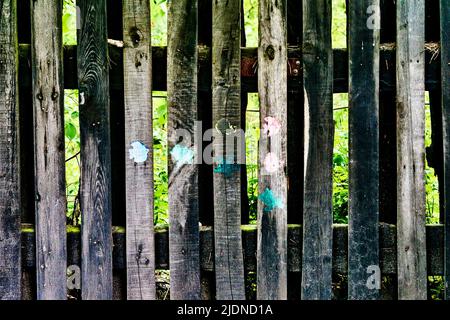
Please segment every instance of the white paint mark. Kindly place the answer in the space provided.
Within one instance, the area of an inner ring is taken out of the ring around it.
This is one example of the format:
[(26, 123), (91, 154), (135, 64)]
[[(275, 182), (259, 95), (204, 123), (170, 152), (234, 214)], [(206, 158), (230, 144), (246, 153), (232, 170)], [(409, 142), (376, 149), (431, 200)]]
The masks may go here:
[(136, 141), (131, 144), (131, 148), (129, 149), (130, 159), (135, 161), (133, 162), (137, 163), (143, 163), (147, 161), (148, 157), (149, 150), (145, 145), (138, 141)]
[(85, 101), (84, 92), (81, 92), (80, 95), (80, 105), (84, 105), (85, 103)]

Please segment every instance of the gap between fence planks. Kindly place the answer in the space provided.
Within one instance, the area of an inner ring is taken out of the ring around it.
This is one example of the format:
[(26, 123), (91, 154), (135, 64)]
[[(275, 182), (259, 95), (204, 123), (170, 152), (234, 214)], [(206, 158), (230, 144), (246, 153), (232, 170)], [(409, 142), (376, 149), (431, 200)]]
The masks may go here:
[(168, 3), (168, 67), (167, 71), (168, 121), (169, 176), (169, 214), (170, 264), (171, 300), (200, 300), (199, 215), (199, 195), (198, 191), (199, 167), (196, 163), (197, 159), (196, 155), (198, 146), (193, 140), (195, 133), (195, 122), (198, 116), (197, 99), (197, 78), (198, 56), (197, 52), (198, 32), (198, 0), (173, 0)]
[(398, 296), (399, 300), (408, 299), (427, 299), (426, 245), (425, 240), (425, 174), (424, 170), (425, 162), (425, 115), (424, 106), (425, 90), (424, 83), (425, 65), (423, 48), (425, 40), (425, 13), (424, 0), (411, 1), (407, 0), (398, 0), (397, 5), (397, 145), (397, 227)]
[(441, 39), (441, 52), (442, 106), (443, 113), (442, 117), (443, 121), (444, 170), (444, 194), (445, 222), (445, 239), (444, 243), (445, 251), (444, 273), (446, 286), (445, 287), (445, 299), (450, 301), (450, 0), (440, 0), (440, 7)]
[(333, 220), (332, 207), (332, 174), (334, 129), (333, 114), (333, 75), (331, 33), (331, 0), (308, 0), (303, 2), (303, 65), (305, 96), (305, 137), (304, 141), (305, 151), (304, 211), (303, 215), (302, 296), (302, 300), (332, 300), (332, 227)]
[(19, 183), (19, 116), (18, 93), (18, 50), (17, 27), (17, 9), (15, 0), (0, 0), (0, 122), (0, 241), (0, 300), (17, 300), (21, 298), (21, 248), (20, 221), (21, 209)]
[(260, 41), (258, 51), (258, 80), (260, 104), (261, 130), (259, 145), (259, 170), (258, 179), (259, 190), (258, 213), (258, 242), (257, 259), (258, 263), (257, 274), (257, 297), (261, 300), (287, 300), (287, 137), (287, 51), (286, 0), (260, 0), (259, 5), (259, 29)]
[(150, 3), (146, 1), (123, 0), (124, 77), (125, 119), (126, 188), (127, 274), (127, 299), (132, 300), (152, 300), (156, 299), (155, 276), (155, 263), (153, 207), (154, 190), (153, 185), (153, 145), (152, 110), (152, 65)]
[(67, 300), (66, 273), (67, 261), (66, 244), (66, 195), (65, 162), (64, 107), (63, 63), (62, 38), (62, 2), (50, 0), (31, 1), (32, 61), (34, 125), (35, 197), (37, 268), (37, 300)]
[[(379, 44), (380, 7), (379, 0), (350, 0), (348, 9), (349, 15), (349, 137), (349, 244), (348, 299), (357, 300), (378, 299), (379, 295), (378, 284), (380, 275), (376, 271), (379, 266), (379, 235), (378, 231), (379, 213), (379, 71)], [(378, 279), (373, 282), (368, 278), (373, 275)]]
[(111, 155), (109, 93), (109, 65), (108, 56), (107, 33), (106, 0), (91, 1), (87, 0), (78, 0), (76, 4), (80, 7), (81, 28), (78, 32), (78, 50), (77, 54), (80, 104), (81, 158), (81, 192), (80, 199), (82, 214), (82, 296), (83, 300), (112, 300), (112, 242), (111, 223), (112, 219), (111, 208)]
[(240, 21), (241, 0), (213, 1), (213, 33), (212, 56), (213, 126), (215, 131), (213, 146), (214, 160), (214, 210), (216, 295), (218, 300), (245, 300), (244, 270), (242, 250), (241, 226), (241, 163), (245, 156), (245, 138), (241, 131), (240, 51), (241, 40)]

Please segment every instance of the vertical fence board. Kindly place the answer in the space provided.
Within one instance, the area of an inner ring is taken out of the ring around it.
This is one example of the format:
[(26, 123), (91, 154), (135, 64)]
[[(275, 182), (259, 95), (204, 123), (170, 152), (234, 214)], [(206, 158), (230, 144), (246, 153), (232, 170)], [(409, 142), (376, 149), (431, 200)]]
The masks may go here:
[(67, 300), (66, 277), (66, 203), (64, 109), (63, 63), (62, 50), (62, 2), (49, 0), (31, 1), (32, 59), (34, 123), (35, 183), (36, 244), (37, 298), (48, 300)]
[(350, 0), (348, 9), (349, 15), (349, 143), (350, 150), (349, 185), (349, 255), (348, 299), (376, 299), (380, 296), (378, 288), (367, 285), (371, 269), (379, 266), (379, 145), (379, 34), (380, 9), (378, 0)]
[(259, 145), (259, 160), (260, 164), (259, 177), (258, 230), (257, 271), (257, 298), (264, 300), (282, 300), (287, 299), (287, 161), (287, 45), (286, 6), (286, 0), (260, 0), (259, 5), (259, 29), (260, 41), (258, 51), (258, 80), (262, 128)]
[(169, 197), (170, 229), (169, 238), (170, 244), (171, 300), (197, 300), (201, 299), (200, 280), (199, 236), (199, 204), (198, 181), (199, 167), (196, 163), (196, 151), (193, 138), (195, 134), (195, 122), (198, 116), (197, 99), (197, 72), (198, 60), (197, 45), (198, 39), (197, 30), (198, 0), (170, 0), (168, 11), (168, 79), (167, 83), (168, 107), (169, 183)]
[(112, 244), (111, 221), (111, 155), (109, 93), (109, 68), (107, 38), (106, 4), (105, 0), (92, 1), (80, 0), (76, 2), (80, 9), (81, 28), (78, 32), (78, 73), (80, 104), (81, 154), (81, 193), (82, 227), (82, 296), (84, 300), (112, 300)]
[(441, 42), (441, 77), (442, 81), (441, 85), (442, 89), (443, 135), (444, 157), (444, 202), (445, 214), (444, 218), (445, 228), (445, 260), (444, 271), (446, 287), (445, 298), (450, 301), (450, 0), (440, 0)]
[(150, 17), (150, 5), (148, 1), (138, 2), (130, 0), (123, 0), (124, 63), (125, 118), (126, 152), (126, 195), (127, 221), (126, 225), (127, 247), (127, 296), (129, 300), (155, 299), (155, 254), (153, 228), (153, 144), (152, 121), (152, 67)]
[(424, 105), (425, 83), (424, 79), (425, 71), (425, 52), (424, 48), (425, 36), (424, 20), (425, 16), (424, 0), (411, 1), (407, 0), (399, 0), (397, 4), (397, 160), (398, 177), (397, 182), (398, 197), (397, 208), (397, 253), (398, 275), (398, 299), (427, 299), (425, 224), (425, 174), (424, 170), (425, 162), (425, 116)]
[(241, 165), (245, 159), (245, 139), (241, 131), (240, 53), (241, 38), (240, 27), (240, 0), (213, 1), (213, 48), (212, 52), (213, 76), (212, 80), (213, 100), (213, 126), (215, 131), (214, 144), (214, 205), (215, 265), (217, 300), (245, 300), (245, 290), (241, 232)]
[(18, 300), (21, 296), (21, 254), (20, 217), (19, 164), (18, 90), (18, 54), (17, 31), (17, 13), (15, 0), (0, 0), (0, 121), (0, 300)]
[(305, 163), (303, 235), (302, 282), (302, 299), (328, 300), (332, 298), (332, 226), (333, 222), (332, 205), (332, 175), (334, 126), (333, 119), (333, 55), (331, 43), (331, 12), (332, 6), (330, 0), (308, 0), (303, 2), (303, 53), (305, 100)]

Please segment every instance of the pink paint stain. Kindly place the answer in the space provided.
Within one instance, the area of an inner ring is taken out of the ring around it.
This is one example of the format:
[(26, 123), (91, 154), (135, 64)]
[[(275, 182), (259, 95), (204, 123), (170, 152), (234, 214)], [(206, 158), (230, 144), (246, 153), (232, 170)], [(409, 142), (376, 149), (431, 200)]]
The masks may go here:
[(281, 166), (283, 166), (283, 162), (279, 160), (277, 156), (273, 153), (269, 152), (266, 156), (264, 162), (264, 166), (265, 170), (269, 173), (274, 173), (278, 171)]
[(281, 128), (281, 124), (280, 123), (276, 118), (272, 117), (266, 117), (264, 120), (265, 122), (263, 126), (263, 132), (269, 136), (270, 137), (271, 137), (279, 133)]

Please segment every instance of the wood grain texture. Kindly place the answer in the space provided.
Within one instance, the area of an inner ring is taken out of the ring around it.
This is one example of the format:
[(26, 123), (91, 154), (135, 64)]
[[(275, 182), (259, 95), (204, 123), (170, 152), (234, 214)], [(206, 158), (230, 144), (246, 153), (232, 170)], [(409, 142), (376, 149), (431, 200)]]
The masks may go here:
[(446, 287), (445, 296), (446, 300), (450, 300), (450, 0), (440, 0), (440, 7), (441, 39), (441, 70), (442, 106), (443, 140), (444, 154), (444, 176), (443, 180), (444, 188), (444, 212), (445, 234), (445, 266), (444, 264)]
[(18, 87), (18, 60), (17, 23), (16, 0), (0, 0), (0, 300), (18, 300), (21, 296), (21, 256), (20, 233), (20, 218), (21, 212), (19, 178), (19, 122)]
[(37, 254), (37, 300), (67, 300), (66, 271), (66, 205), (65, 155), (64, 114), (64, 98), (62, 44), (62, 1), (45, 0), (31, 1), (32, 55), (33, 89), (34, 129), (35, 181), (35, 202)]
[[(170, 264), (171, 300), (200, 300), (201, 296), (200, 281), (199, 238), (199, 205), (198, 182), (199, 168), (194, 158), (184, 157), (183, 155), (196, 153), (194, 141), (195, 122), (198, 116), (197, 99), (197, 73), (198, 61), (197, 46), (198, 0), (171, 0), (168, 5), (168, 72), (167, 76), (168, 112), (169, 181)], [(191, 141), (186, 141), (180, 136), (181, 132), (187, 134)]]
[(239, 143), (245, 141), (243, 135), (240, 135), (241, 121), (240, 52), (241, 39), (240, 26), (240, 14), (241, 0), (220, 1), (216, 0), (213, 3), (213, 28), (212, 61), (213, 118), (212, 123), (217, 136), (214, 140), (214, 206), (215, 250), (216, 296), (219, 300), (245, 300), (244, 269), (242, 251), (241, 226), (241, 174), (242, 156), (245, 156), (245, 148)]
[[(152, 72), (150, 4), (148, 1), (134, 0), (123, 0), (124, 74), (125, 120), (126, 171), (127, 245), (127, 299), (132, 300), (154, 300), (156, 295), (155, 282), (155, 257), (153, 227), (153, 142), (152, 119)], [(133, 158), (131, 153), (136, 146), (145, 148), (143, 157), (139, 159)]]
[[(378, 299), (380, 290), (370, 288), (367, 283), (369, 277), (368, 268), (372, 266), (379, 266), (379, 239), (378, 232), (379, 210), (379, 66), (379, 31), (372, 24), (368, 27), (369, 17), (374, 17), (372, 21), (379, 25), (380, 17), (379, 0), (350, 0), (348, 8), (349, 18), (349, 149), (350, 164), (349, 169), (349, 263), (348, 299)], [(375, 10), (368, 10), (369, 6), (374, 6)]]
[(424, 170), (425, 162), (425, 112), (424, 107), (425, 89), (424, 85), (425, 61), (424, 51), (425, 33), (425, 13), (424, 0), (409, 1), (405, 0), (398, 0), (397, 5), (397, 162), (397, 209), (398, 299), (427, 299), (425, 216), (425, 174)]
[(331, 12), (332, 6), (330, 0), (309, 0), (303, 2), (303, 63), (305, 98), (305, 163), (303, 233), (302, 300), (330, 300), (332, 296), (332, 228), (333, 219), (332, 208), (332, 175), (334, 127), (333, 118), (333, 77), (331, 35)]
[(112, 300), (112, 245), (111, 222), (111, 155), (109, 93), (109, 69), (107, 37), (106, 4), (105, 0), (92, 1), (80, 0), (76, 2), (80, 9), (81, 21), (81, 28), (78, 32), (78, 71), (80, 103), (81, 159), (81, 194), (82, 224), (82, 296), (84, 300)]
[(286, 0), (261, 0), (259, 4), (259, 32), (258, 67), (261, 128), (265, 125), (267, 130), (261, 129), (259, 145), (259, 155), (260, 167), (259, 174), (258, 229), (258, 242), (257, 259), (258, 263), (257, 280), (257, 298), (263, 300), (283, 300), (287, 298), (287, 158), (287, 50)]

